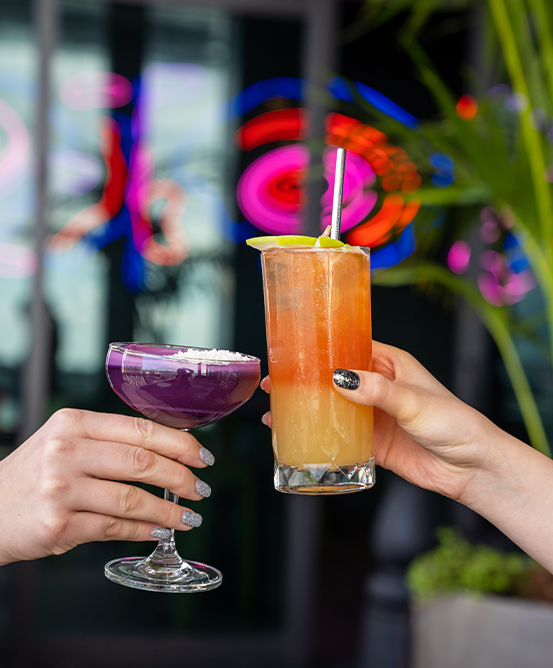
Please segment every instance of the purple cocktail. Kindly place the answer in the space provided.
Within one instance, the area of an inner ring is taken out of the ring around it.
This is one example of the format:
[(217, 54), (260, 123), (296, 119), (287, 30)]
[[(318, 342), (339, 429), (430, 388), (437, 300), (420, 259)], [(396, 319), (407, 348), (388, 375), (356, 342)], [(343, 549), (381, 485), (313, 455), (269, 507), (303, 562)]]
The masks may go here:
[[(208, 425), (228, 415), (248, 400), (256, 389), (260, 379), (260, 363), (258, 358), (228, 351), (155, 344), (123, 343), (112, 343), (109, 347), (106, 363), (106, 371), (111, 387), (127, 404), (151, 420), (175, 428), (187, 430)], [(129, 587), (174, 593), (205, 591), (218, 587), (223, 579), (220, 571), (204, 564), (183, 560), (176, 551), (173, 530), (162, 529), (157, 549), (147, 558), (133, 557), (114, 560), (105, 565), (105, 574), (111, 580)], [(166, 489), (164, 497), (177, 503), (178, 497)]]
[(208, 425), (228, 415), (250, 398), (259, 383), (259, 359), (233, 352), (151, 344), (111, 344), (106, 363), (107, 375), (113, 390), (129, 405), (147, 417), (164, 425), (186, 430)]

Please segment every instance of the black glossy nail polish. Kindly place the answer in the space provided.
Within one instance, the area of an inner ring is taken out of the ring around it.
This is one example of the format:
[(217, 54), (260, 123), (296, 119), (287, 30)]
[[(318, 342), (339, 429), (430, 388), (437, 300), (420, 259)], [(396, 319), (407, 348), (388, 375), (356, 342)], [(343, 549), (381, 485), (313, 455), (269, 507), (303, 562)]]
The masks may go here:
[(358, 374), (352, 371), (347, 370), (343, 369), (336, 369), (333, 373), (333, 379), (335, 384), (340, 387), (346, 389), (351, 390), (355, 390), (359, 388), (360, 382), (360, 378)]

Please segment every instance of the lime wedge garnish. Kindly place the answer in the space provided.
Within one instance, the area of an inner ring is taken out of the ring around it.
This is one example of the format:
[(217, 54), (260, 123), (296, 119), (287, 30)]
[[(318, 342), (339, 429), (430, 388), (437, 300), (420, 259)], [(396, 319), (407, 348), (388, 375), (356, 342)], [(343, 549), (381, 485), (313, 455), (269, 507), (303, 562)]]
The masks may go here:
[(323, 247), (341, 247), (345, 246), (344, 242), (332, 238), (324, 237), (318, 237), (316, 245)]
[(251, 238), (246, 241), (248, 245), (261, 251), (283, 246), (298, 247), (311, 247), (315, 246), (324, 247), (341, 247), (345, 245), (343, 242), (327, 237), (313, 237), (297, 235), (281, 235), (279, 236), (264, 236)]

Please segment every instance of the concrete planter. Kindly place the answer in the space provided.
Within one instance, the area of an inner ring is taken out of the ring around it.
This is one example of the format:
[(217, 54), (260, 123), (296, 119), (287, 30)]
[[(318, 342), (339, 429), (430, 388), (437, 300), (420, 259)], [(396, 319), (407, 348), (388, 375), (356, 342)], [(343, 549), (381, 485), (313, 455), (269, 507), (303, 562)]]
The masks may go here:
[(553, 665), (553, 605), (505, 597), (493, 596), (477, 597), (463, 594), (438, 597), (427, 603), (415, 603), (412, 607), (412, 668), (545, 668)]

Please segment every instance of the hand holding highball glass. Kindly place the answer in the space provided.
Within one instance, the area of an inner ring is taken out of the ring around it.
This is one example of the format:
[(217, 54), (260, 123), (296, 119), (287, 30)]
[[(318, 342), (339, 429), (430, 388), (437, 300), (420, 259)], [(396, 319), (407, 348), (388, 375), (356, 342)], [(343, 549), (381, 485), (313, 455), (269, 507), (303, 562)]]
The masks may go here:
[[(258, 358), (227, 351), (156, 344), (112, 343), (109, 347), (106, 363), (106, 372), (112, 389), (130, 406), (148, 418), (162, 424), (184, 430), (205, 426), (213, 423), (228, 415), (248, 400), (256, 389), (260, 378), (260, 363)], [(161, 528), (155, 532), (160, 541), (150, 557), (130, 557), (110, 561), (105, 568), (105, 575), (115, 582), (134, 588), (173, 593), (206, 591), (218, 587), (223, 579), (220, 571), (204, 564), (183, 560), (176, 550), (173, 530)], [(179, 498), (166, 489), (164, 498), (177, 503)]]

